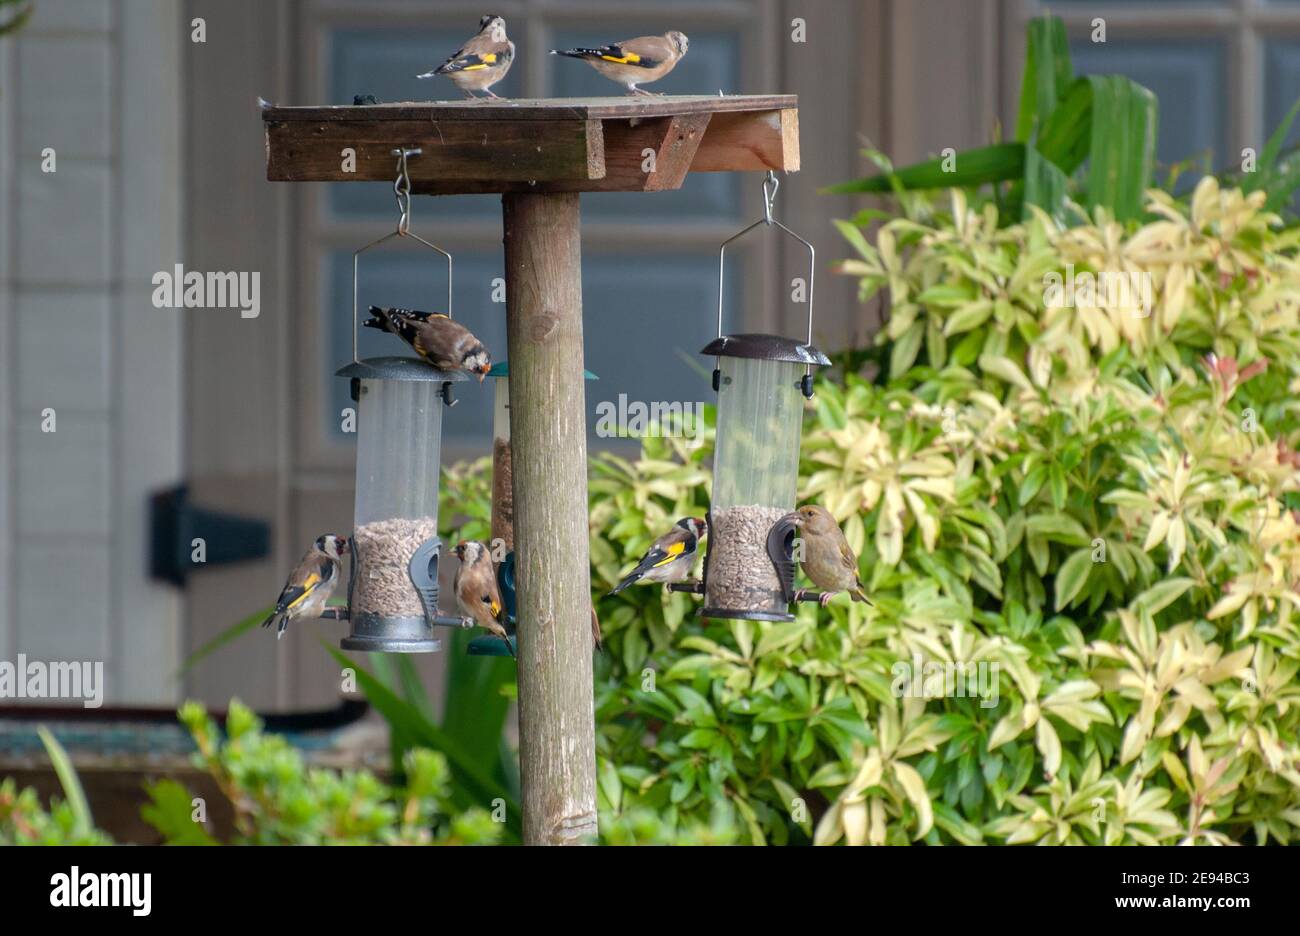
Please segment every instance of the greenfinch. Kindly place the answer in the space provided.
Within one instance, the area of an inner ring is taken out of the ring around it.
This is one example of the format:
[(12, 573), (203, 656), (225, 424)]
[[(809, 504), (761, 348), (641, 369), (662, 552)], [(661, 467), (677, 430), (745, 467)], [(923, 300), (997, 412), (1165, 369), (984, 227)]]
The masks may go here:
[(853, 600), (871, 604), (860, 580), (856, 556), (835, 519), (826, 509), (816, 505), (805, 505), (790, 515), (790, 519), (799, 530), (802, 547), (801, 564), (805, 574), (823, 592), (819, 600), (823, 607), (839, 592), (847, 590)]

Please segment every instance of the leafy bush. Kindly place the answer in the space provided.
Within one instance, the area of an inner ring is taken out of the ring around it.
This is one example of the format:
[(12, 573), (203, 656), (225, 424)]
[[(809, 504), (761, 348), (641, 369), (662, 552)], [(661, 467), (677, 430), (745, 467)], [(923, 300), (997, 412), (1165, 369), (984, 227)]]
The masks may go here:
[[(264, 734), (257, 716), (236, 700), (231, 702), (223, 736), (201, 704), (191, 702), (182, 707), (179, 718), (189, 728), (197, 746), (196, 763), (209, 773), (235, 809), (236, 844), (492, 844), (498, 840), (501, 828), (484, 809), (472, 809), (456, 815), (450, 807), (448, 788), (450, 773), (443, 755), (423, 749), (408, 749), (403, 760), (405, 785), (400, 789), (389, 786), (367, 771), (307, 768), (300, 754), (281, 736)], [(151, 802), (141, 813), (172, 844), (217, 844), (192, 817), (193, 803), (189, 793), (173, 780), (149, 787)]]
[(30, 788), (19, 791), (13, 778), (6, 778), (0, 784), (0, 846), (23, 845), (111, 845), (111, 839), (101, 831), (81, 825), (72, 806), (65, 800), (54, 800), (49, 811), (44, 809), (35, 790)]
[[(598, 664), (597, 709), (602, 829), (622, 829), (648, 809), (669, 829), (699, 826), (726, 812), (754, 843), (1288, 842), (1300, 824), (1300, 637), (1295, 619), (1300, 541), (1296, 390), (1300, 385), (1297, 236), (1261, 210), (1265, 195), (1223, 189), (1207, 177), (1186, 207), (1157, 192), (1146, 207), (1159, 221), (1127, 228), (1105, 218), (1067, 230), (1038, 210), (1027, 221), (1000, 228), (994, 207), (972, 212), (960, 192), (950, 193), (950, 211), (885, 223), (872, 245), (853, 224), (841, 227), (860, 255), (844, 268), (862, 279), (864, 297), (887, 289), (893, 314), (878, 343), (888, 365), (873, 383), (856, 376), (823, 382), (805, 417), (800, 497), (822, 503), (840, 519), (876, 605), (800, 606), (795, 623), (702, 622), (689, 597), (643, 586), (599, 601), (609, 649)], [(707, 503), (711, 438), (695, 449), (680, 440), (648, 438), (638, 462), (601, 455), (591, 469), (593, 591), (602, 596), (657, 532)], [(1150, 314), (1105, 304), (1045, 307), (1044, 283), (1103, 270), (1151, 275)], [(988, 664), (990, 679), (974, 697), (922, 676), (945, 664)], [(920, 661), (914, 693), (899, 678)]]
[(112, 845), (112, 838), (95, 827), (83, 788), (66, 752), (48, 729), (40, 726), (38, 733), (64, 792), (63, 799), (52, 798), (49, 811), (44, 809), (36, 791), (30, 788), (19, 791), (13, 778), (5, 778), (0, 784), (0, 846), (17, 845)]

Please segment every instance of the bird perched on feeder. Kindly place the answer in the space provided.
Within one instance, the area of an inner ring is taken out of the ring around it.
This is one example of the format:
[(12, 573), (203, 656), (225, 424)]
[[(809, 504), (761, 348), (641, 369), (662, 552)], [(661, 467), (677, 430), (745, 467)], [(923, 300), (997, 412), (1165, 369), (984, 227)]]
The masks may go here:
[(445, 75), (469, 98), (476, 98), (475, 91), (484, 91), (492, 99), (500, 97), (489, 89), (505, 77), (515, 58), (515, 45), (507, 37), (505, 20), (500, 16), (489, 14), (480, 19), (479, 32), (437, 68), (415, 77), (422, 79)]
[(509, 636), (505, 626), (506, 615), (490, 553), (482, 542), (463, 540), (452, 550), (460, 562), (454, 580), (454, 588), (459, 609), (466, 615), (466, 620), (482, 627), (506, 642), (509, 648)]
[(693, 566), (700, 542), (707, 534), (707, 526), (704, 520), (688, 517), (679, 520), (670, 531), (656, 539), (634, 568), (609, 594), (615, 595), (631, 585), (641, 581), (666, 584), (680, 582), (688, 576)]
[(819, 602), (824, 608), (835, 594), (847, 590), (853, 600), (872, 604), (866, 595), (859, 576), (857, 559), (845, 536), (833, 516), (825, 509), (816, 505), (806, 505), (787, 516), (801, 532), (802, 548), (801, 564), (806, 575), (822, 592)]
[(467, 328), (443, 313), (432, 313), (406, 309), (369, 306), (371, 318), (362, 323), (367, 327), (377, 328), (398, 336), (414, 349), (420, 357), (440, 370), (447, 371), (461, 370), (477, 375), (481, 383), (491, 367), (491, 357), (484, 345)]
[(565, 50), (551, 50), (551, 53), (586, 61), (603, 76), (625, 87), (629, 94), (649, 95), (654, 94), (637, 86), (656, 81), (666, 76), (688, 52), (689, 38), (679, 31), (669, 31), (663, 35), (639, 37), (597, 48), (580, 48)]
[(272, 612), (261, 625), (268, 628), (278, 618), (277, 639), (282, 638), (289, 621), (301, 618), (310, 619), (320, 617), (340, 578), (342, 556), (347, 555), (351, 548), (347, 538), (332, 534), (319, 536), (287, 580)]

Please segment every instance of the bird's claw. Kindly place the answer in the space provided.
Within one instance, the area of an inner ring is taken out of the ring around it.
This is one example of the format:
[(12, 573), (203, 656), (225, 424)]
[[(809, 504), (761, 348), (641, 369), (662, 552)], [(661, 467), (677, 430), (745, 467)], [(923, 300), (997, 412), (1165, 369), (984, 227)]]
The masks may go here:
[(830, 600), (834, 597), (834, 593), (828, 591), (824, 591), (819, 598), (819, 605), (824, 608), (829, 604)]

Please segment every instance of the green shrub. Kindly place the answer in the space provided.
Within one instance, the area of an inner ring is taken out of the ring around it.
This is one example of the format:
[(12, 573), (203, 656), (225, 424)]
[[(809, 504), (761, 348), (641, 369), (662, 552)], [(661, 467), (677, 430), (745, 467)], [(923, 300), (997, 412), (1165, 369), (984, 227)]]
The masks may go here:
[(81, 825), (72, 806), (65, 800), (54, 800), (48, 811), (43, 808), (35, 789), (27, 788), (19, 791), (13, 778), (6, 778), (0, 784), (0, 847), (15, 845), (103, 845), (112, 844), (111, 838), (97, 829)]
[[(647, 586), (600, 598), (654, 536), (680, 515), (702, 513), (708, 498), (711, 440), (692, 450), (679, 440), (645, 439), (642, 459), (596, 458), (591, 480), (593, 582), (609, 648), (598, 663), (597, 712), (602, 829), (618, 828), (648, 809), (670, 830), (709, 823), (723, 810), (753, 842), (1103, 843), (1288, 842), (1300, 824), (1300, 695), (1295, 584), (1300, 566), (1296, 390), (1300, 385), (1298, 236), (1259, 210), (1265, 195), (1225, 191), (1206, 178), (1186, 208), (1158, 193), (1147, 208), (1161, 219), (1138, 228), (1106, 220), (1066, 230), (1036, 210), (1028, 221), (1001, 228), (991, 205), (977, 215), (953, 192), (950, 213), (891, 220), (870, 244), (855, 226), (842, 226), (860, 256), (843, 267), (862, 279), (864, 297), (887, 289), (892, 316), (878, 343), (888, 366), (876, 379), (823, 380), (805, 418), (800, 497), (825, 504), (842, 521), (876, 608), (836, 600), (827, 610), (801, 604), (795, 623), (711, 622), (693, 616), (694, 599)], [(1048, 273), (1131, 271), (1151, 274), (1153, 309), (1044, 307)], [(993, 677), (982, 698), (961, 696), (934, 682), (901, 699), (899, 664), (988, 664)]]
[(49, 810), (44, 809), (35, 790), (29, 788), (19, 791), (13, 778), (4, 778), (0, 783), (0, 845), (112, 845), (112, 838), (96, 827), (83, 789), (67, 753), (48, 728), (39, 726), (38, 734), (63, 791), (63, 798), (52, 797)]
[[(289, 844), (491, 844), (499, 840), (501, 827), (485, 810), (473, 809), (457, 814), (451, 808), (448, 789), (450, 774), (443, 755), (419, 748), (407, 750), (404, 759), (404, 788), (393, 788), (367, 771), (307, 768), (300, 753), (281, 736), (264, 734), (257, 716), (236, 700), (231, 701), (223, 735), (199, 703), (187, 703), (178, 713), (199, 747), (194, 761), (211, 776), (235, 809), (236, 844), (276, 845)], [(147, 789), (152, 800), (141, 813), (172, 844), (217, 844), (194, 819), (191, 795), (175, 781), (164, 781)]]

